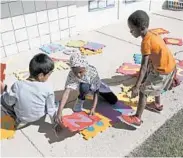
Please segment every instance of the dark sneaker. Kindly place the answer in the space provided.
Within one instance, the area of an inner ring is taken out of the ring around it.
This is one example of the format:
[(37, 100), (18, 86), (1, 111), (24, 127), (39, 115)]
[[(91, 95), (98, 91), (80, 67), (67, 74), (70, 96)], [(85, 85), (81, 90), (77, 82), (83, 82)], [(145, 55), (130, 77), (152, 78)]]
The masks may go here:
[(122, 115), (118, 117), (122, 122), (126, 123), (126, 124), (136, 128), (139, 128), (142, 122), (139, 118), (134, 115), (130, 116), (131, 115), (127, 116), (129, 115)]
[(160, 105), (153, 102), (154, 103), (148, 104), (147, 104), (145, 108), (148, 110), (159, 113), (163, 110), (163, 105)]

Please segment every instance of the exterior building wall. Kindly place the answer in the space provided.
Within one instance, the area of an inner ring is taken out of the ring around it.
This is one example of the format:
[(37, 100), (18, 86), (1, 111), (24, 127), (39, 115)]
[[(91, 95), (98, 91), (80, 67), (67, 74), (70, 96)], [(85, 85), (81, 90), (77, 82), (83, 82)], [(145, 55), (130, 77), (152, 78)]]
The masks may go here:
[(96, 29), (113, 23), (121, 21), (125, 21), (132, 12), (138, 9), (141, 9), (147, 11), (153, 11), (160, 10), (165, 0), (91, 0), (93, 1), (85, 0), (79, 1), (75, 0), (71, 1), (62, 1), (64, 0), (52, 1), (45, 0), (39, 1), (35, 0), (30, 1), (18, 0), (8, 0), (6, 1), (1, 1), (1, 25), (0, 46), (1, 58), (37, 47), (40, 47), (40, 45), (58, 41), (83, 32)]

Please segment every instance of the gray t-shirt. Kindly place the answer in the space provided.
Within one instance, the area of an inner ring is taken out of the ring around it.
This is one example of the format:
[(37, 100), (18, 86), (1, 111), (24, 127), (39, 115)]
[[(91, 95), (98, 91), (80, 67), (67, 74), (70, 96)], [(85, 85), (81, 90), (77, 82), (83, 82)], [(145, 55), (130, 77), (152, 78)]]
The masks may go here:
[(78, 89), (79, 85), (82, 81), (82, 83), (87, 83), (91, 85), (90, 89), (92, 93), (93, 92), (97, 92), (95, 91), (99, 90), (99, 92), (106, 93), (111, 92), (111, 91), (108, 85), (107, 85), (100, 80), (98, 73), (95, 67), (91, 65), (89, 65), (86, 70), (87, 70), (85, 75), (80, 79), (76, 77), (74, 73), (71, 70), (69, 73), (66, 81), (65, 88), (68, 88), (76, 90)]
[(94, 92), (98, 90), (99, 90), (101, 84), (101, 80), (100, 79), (97, 71), (95, 67), (91, 65), (90, 65), (86, 68), (86, 72), (85, 74), (81, 79), (77, 78), (73, 72), (71, 70), (69, 73), (66, 81), (65, 88), (70, 88), (75, 90), (78, 89), (79, 85), (82, 81), (82, 83), (87, 83), (91, 85), (91, 88), (90, 89)]
[(50, 114), (49, 115), (52, 119), (57, 110), (55, 103), (55, 98), (54, 93), (52, 89), (46, 82), (42, 82), (32, 81), (24, 80), (26, 81), (18, 81), (14, 83), (9, 91), (3, 94), (3, 98), (6, 103), (11, 106), (14, 105), (14, 110), (18, 119), (23, 122), (31, 122), (39, 120), (40, 118), (46, 114)]

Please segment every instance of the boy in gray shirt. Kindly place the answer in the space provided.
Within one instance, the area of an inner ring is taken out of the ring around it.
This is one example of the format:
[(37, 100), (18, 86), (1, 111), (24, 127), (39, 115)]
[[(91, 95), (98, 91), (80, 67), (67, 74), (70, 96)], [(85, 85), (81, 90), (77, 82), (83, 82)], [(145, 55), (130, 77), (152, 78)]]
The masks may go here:
[(29, 123), (33, 122), (38, 120), (46, 114), (50, 116), (52, 123), (55, 123), (54, 118), (55, 120), (55, 116), (57, 109), (55, 103), (55, 98), (54, 93), (52, 89), (46, 82), (47, 78), (48, 79), (52, 72), (54, 68), (54, 63), (51, 58), (44, 54), (38, 54), (34, 56), (30, 62), (29, 67), (30, 77), (27, 79), (23, 81), (17, 81), (12, 85), (11, 89), (7, 92), (4, 84), (1, 82), (1, 86), (4, 91), (1, 97), (1, 103), (3, 111), (4, 111), (14, 117), (16, 121), (17, 125), (16, 129), (23, 127)]

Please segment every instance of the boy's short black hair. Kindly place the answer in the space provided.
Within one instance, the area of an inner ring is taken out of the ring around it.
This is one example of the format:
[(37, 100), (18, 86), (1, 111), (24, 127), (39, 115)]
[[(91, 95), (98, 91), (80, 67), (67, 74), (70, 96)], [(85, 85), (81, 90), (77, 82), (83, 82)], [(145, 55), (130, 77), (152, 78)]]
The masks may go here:
[(147, 13), (141, 10), (138, 10), (136, 11), (129, 16), (128, 21), (129, 22), (135, 26), (141, 29), (144, 29), (144, 27), (148, 28), (149, 26), (149, 17)]
[(53, 71), (54, 67), (54, 63), (52, 59), (47, 55), (42, 53), (35, 55), (31, 60), (29, 64), (29, 70), (30, 74), (32, 77), (36, 77), (41, 73), (43, 73), (45, 75), (52, 71)]

